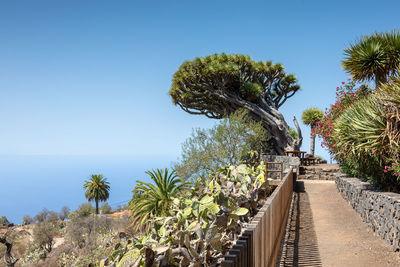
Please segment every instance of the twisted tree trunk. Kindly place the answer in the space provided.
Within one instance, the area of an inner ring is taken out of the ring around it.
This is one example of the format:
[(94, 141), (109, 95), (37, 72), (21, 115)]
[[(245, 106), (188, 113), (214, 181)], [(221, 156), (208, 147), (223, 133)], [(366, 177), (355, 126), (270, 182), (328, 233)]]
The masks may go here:
[(226, 105), (223, 107), (225, 112), (230, 114), (240, 108), (244, 108), (250, 111), (250, 115), (255, 119), (261, 122), (263, 126), (266, 130), (270, 138), (268, 144), (268, 154), (283, 155), (285, 150), (297, 150), (301, 147), (302, 139), (301, 130), (298, 126), (297, 119), (295, 124), (299, 135), (299, 139), (295, 140), (291, 137), (288, 126), (282, 114), (277, 109), (272, 101), (268, 101), (264, 98), (262, 98), (256, 103), (245, 100), (236, 95), (217, 94), (217, 97), (224, 99), (224, 101), (228, 102), (232, 105)]
[(8, 241), (6, 235), (2, 236), (4, 237), (0, 237), (0, 243), (3, 243), (6, 247), (6, 251), (5, 258), (6, 266), (9, 267), (14, 267), (15, 263), (19, 260), (18, 258), (14, 258), (11, 253), (12, 248), (13, 244)]

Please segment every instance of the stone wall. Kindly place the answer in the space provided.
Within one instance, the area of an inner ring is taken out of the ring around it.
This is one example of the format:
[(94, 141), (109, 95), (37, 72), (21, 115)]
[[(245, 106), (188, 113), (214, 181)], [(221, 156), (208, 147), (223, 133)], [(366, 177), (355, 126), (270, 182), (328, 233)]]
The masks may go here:
[(300, 174), (298, 178), (298, 179), (311, 180), (335, 180), (335, 175), (339, 170), (338, 166), (337, 165), (327, 164), (320, 164), (322, 165), (312, 166), (301, 166), (300, 169)]
[(389, 244), (394, 251), (399, 250), (400, 248), (400, 194), (380, 191), (368, 182), (364, 182), (357, 178), (348, 177), (340, 172), (334, 176), (338, 190), (342, 195), (350, 204), (356, 212), (360, 214), (362, 218), (375, 233)]
[(294, 170), (294, 172), (298, 172), (298, 169), (300, 165), (300, 160), (298, 157), (294, 157), (275, 155), (271, 155), (263, 154), (262, 153), (261, 158), (264, 162), (283, 162), (283, 169), (284, 173), (288, 173), (291, 168), (295, 169)]

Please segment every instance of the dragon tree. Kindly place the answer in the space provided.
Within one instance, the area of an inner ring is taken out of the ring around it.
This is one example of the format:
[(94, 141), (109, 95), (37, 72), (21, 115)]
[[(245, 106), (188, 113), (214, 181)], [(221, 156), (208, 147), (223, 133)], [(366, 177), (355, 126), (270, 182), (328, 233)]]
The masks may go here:
[[(300, 89), (297, 79), (294, 74), (286, 74), (282, 64), (274, 64), (270, 61), (253, 61), (249, 56), (237, 54), (224, 54), (216, 54), (184, 62), (174, 74), (171, 88), (169, 93), (174, 103), (188, 113), (204, 115), (210, 118), (219, 119), (226, 117), (241, 108), (247, 109), (251, 117), (257, 121), (261, 121), (269, 136), (268, 147), (268, 153), (283, 154), (284, 149), (300, 149), (302, 138), (295, 140), (290, 136), (289, 127), (279, 109), (282, 105)], [(295, 117), (294, 122), (300, 137), (301, 132)]]

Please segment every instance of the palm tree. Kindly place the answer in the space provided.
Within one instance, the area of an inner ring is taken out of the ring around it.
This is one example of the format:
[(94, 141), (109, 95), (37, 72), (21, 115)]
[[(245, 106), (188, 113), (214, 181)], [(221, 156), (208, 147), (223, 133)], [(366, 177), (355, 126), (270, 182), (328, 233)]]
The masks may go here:
[(102, 177), (104, 176), (100, 174), (94, 174), (96, 175), (91, 175), (91, 176), (90, 180), (85, 181), (84, 188), (85, 190), (86, 188), (85, 197), (89, 200), (87, 201), (92, 201), (94, 200), (96, 204), (96, 214), (98, 214), (98, 205), (99, 201), (106, 201), (109, 197), (109, 192), (110, 188), (109, 183), (108, 183), (106, 178)]
[(310, 154), (314, 156), (315, 146), (315, 135), (313, 132), (313, 130), (317, 122), (322, 120), (324, 115), (323, 111), (317, 108), (314, 107), (307, 109), (302, 113), (302, 122), (305, 124), (311, 126)]
[(397, 67), (399, 66), (400, 60), (400, 31), (392, 31), (385, 33), (376, 33), (363, 37), (356, 43), (345, 49), (345, 57), (342, 63), (343, 68), (352, 76), (354, 80), (362, 82), (369, 81), (374, 79), (376, 88), (381, 84), (388, 82), (388, 77), (398, 75)]
[(134, 220), (134, 227), (137, 229), (144, 225), (147, 220), (153, 216), (160, 216), (168, 214), (170, 205), (173, 199), (179, 195), (188, 185), (184, 181), (177, 176), (175, 171), (170, 172), (166, 167), (163, 171), (159, 169), (146, 172), (154, 183), (148, 183), (141, 181), (137, 181), (137, 184), (133, 191), (133, 196), (129, 204), (129, 206), (132, 211), (132, 216)]

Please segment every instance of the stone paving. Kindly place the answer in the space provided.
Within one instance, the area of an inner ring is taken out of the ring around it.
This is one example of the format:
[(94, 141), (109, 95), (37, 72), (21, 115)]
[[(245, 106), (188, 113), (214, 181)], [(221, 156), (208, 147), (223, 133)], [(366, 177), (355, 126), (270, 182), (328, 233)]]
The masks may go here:
[(400, 266), (399, 252), (393, 252), (387, 244), (373, 233), (352, 208), (341, 196), (338, 192), (334, 181), (321, 181), (305, 180), (296, 182), (297, 192), (294, 193), (292, 206), (281, 251), (280, 259), (276, 266), (346, 266), (357, 267), (366, 266), (370, 267), (377, 266)]

